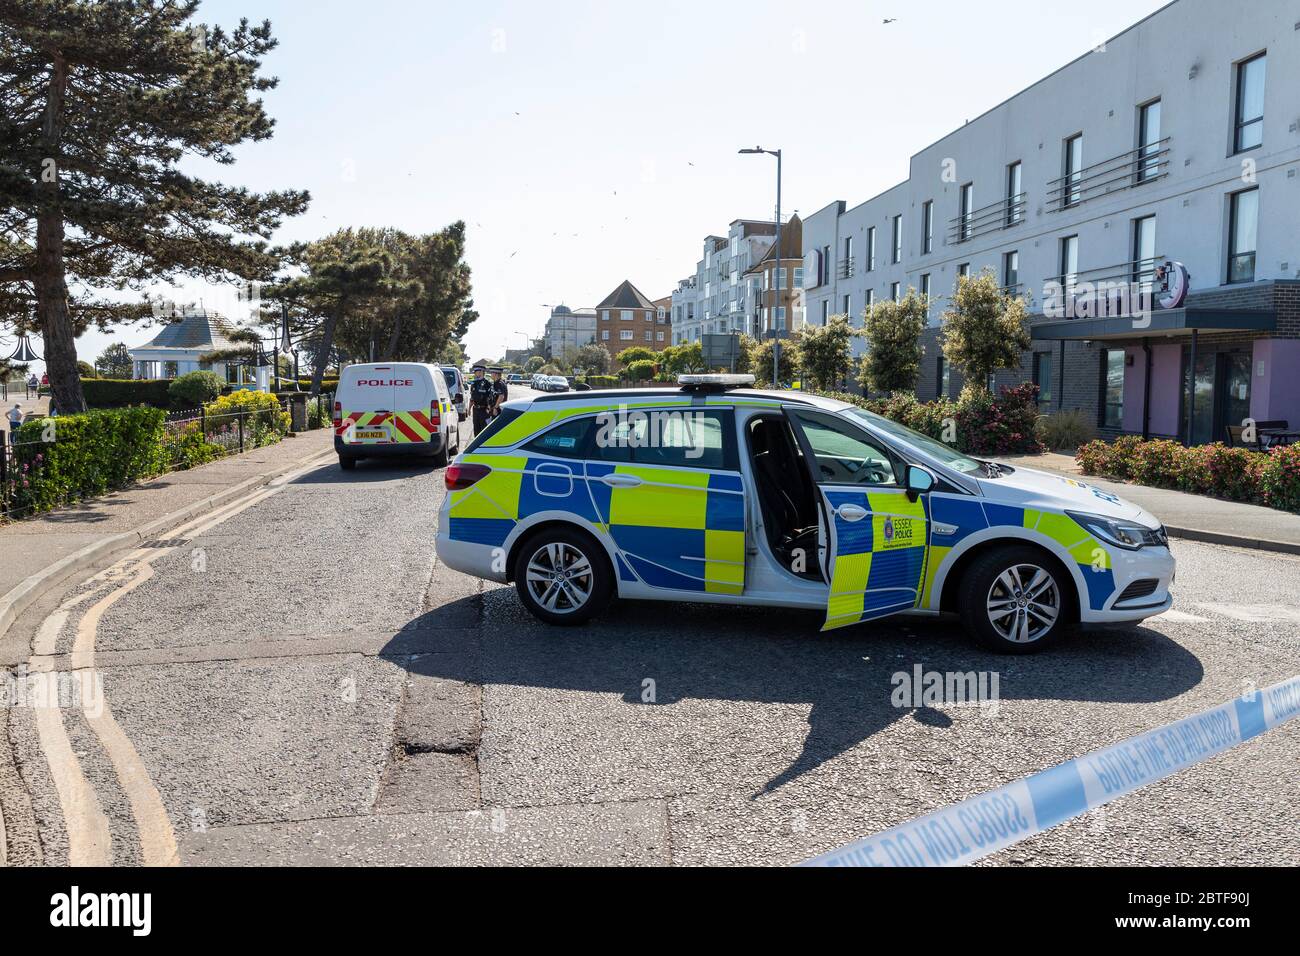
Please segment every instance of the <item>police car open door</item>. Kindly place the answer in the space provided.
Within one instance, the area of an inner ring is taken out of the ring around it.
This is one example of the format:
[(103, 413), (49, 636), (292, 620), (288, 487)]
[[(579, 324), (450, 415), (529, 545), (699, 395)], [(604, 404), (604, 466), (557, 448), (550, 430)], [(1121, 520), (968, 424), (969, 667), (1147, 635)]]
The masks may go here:
[(927, 504), (923, 495), (911, 500), (904, 486), (905, 466), (864, 431), (834, 415), (818, 411), (788, 409), (821, 498), (826, 539), (824, 570), (829, 586), (825, 631), (915, 608), (918, 601), (927, 559), (928, 527)]

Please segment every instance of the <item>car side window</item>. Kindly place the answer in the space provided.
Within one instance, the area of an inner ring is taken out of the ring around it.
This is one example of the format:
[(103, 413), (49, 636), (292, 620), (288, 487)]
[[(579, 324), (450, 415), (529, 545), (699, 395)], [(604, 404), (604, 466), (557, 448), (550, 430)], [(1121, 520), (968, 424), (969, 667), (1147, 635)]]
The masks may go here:
[(523, 446), (524, 450), (556, 457), (576, 459), (586, 457), (592, 430), (596, 420), (589, 417), (566, 421), (531, 440)]
[(897, 486), (900, 478), (891, 455), (867, 434), (850, 423), (838, 420), (835, 416), (794, 410), (793, 414), (800, 426), (811, 448), (814, 460), (814, 476), (819, 484), (877, 486)]
[(731, 410), (697, 408), (686, 406), (666, 409), (633, 410), (604, 413), (597, 417), (598, 427), (591, 456), (604, 461), (713, 470), (737, 470), (736, 440)]

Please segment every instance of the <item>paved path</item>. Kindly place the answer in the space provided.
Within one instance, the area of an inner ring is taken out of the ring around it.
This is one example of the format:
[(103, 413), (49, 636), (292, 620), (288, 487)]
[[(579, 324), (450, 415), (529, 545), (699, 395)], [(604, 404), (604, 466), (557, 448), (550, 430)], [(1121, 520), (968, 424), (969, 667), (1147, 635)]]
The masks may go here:
[(1075, 477), (1122, 497), (1148, 510), (1175, 532), (1189, 532), (1181, 536), (1213, 541), (1251, 546), (1251, 542), (1272, 545), (1268, 549), (1300, 553), (1300, 515), (1259, 506), (1083, 475), (1073, 457), (1056, 453), (1034, 456), (1011, 456), (1001, 459), (1013, 464)]

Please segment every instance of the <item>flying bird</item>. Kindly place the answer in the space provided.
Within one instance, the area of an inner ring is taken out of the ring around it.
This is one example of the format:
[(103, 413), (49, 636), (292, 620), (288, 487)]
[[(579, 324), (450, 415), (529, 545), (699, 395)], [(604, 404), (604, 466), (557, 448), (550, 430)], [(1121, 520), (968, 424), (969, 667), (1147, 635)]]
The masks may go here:
[(883, 25), (887, 25), (897, 21), (895, 17), (890, 19), (883, 19)]

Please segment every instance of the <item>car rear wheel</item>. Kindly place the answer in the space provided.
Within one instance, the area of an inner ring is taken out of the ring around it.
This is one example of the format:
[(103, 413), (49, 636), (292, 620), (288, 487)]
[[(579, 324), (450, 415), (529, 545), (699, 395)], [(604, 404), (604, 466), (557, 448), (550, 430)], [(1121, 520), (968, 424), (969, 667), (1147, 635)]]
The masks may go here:
[(355, 469), (357, 462), (357, 457), (339, 455), (339, 465), (342, 470), (351, 470)]
[(1017, 654), (1036, 653), (1057, 640), (1073, 628), (1076, 618), (1072, 581), (1063, 573), (1058, 564), (1036, 548), (1019, 546), (997, 548), (975, 560), (963, 577), (960, 593), (963, 623), (970, 634), (984, 646), (998, 653)]
[(526, 541), (517, 553), (514, 574), (516, 588), (524, 605), (533, 615), (550, 624), (571, 625), (585, 622), (607, 605), (613, 590), (612, 574), (606, 556), (593, 539), (577, 530), (556, 528), (544, 530)]

